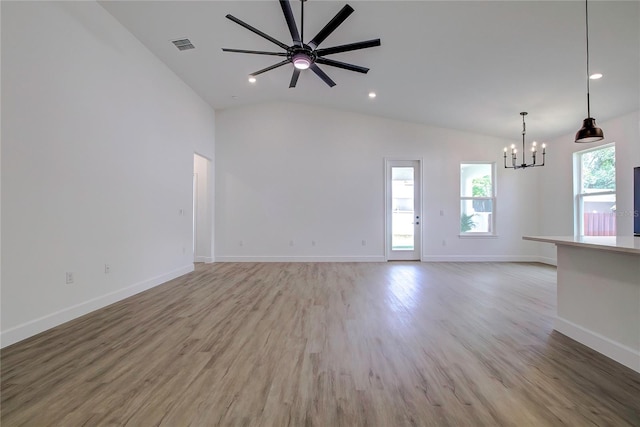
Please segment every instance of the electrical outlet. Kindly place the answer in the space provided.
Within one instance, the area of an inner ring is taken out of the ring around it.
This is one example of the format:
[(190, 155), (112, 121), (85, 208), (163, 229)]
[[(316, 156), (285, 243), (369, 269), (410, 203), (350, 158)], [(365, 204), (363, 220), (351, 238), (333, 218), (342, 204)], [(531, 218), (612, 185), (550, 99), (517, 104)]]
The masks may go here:
[(361, 242), (362, 247), (363, 246), (366, 246), (367, 243), (366, 240), (363, 239)]
[(446, 246), (446, 240), (443, 239), (442, 242), (442, 246)]
[(294, 246), (294, 241), (292, 240), (289, 241), (289, 246)]
[(74, 282), (74, 276), (73, 272), (66, 272), (66, 284), (73, 284)]
[(239, 242), (239, 246), (241, 246), (241, 248), (244, 244), (243, 240), (240, 240)]
[(111, 268), (109, 264), (105, 264), (104, 268), (104, 272), (105, 274), (109, 274)]
[(316, 246), (316, 243), (313, 239), (311, 242), (311, 246)]

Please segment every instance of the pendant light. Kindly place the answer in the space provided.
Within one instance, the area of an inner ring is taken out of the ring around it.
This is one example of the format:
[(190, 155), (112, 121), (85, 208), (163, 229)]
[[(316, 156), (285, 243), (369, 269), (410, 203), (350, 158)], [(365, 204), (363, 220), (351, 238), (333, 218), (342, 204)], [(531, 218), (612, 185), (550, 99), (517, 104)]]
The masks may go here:
[(596, 126), (595, 119), (591, 117), (590, 110), (590, 88), (589, 57), (589, 41), (588, 18), (588, 0), (585, 0), (586, 37), (586, 47), (587, 69), (587, 103), (588, 117), (584, 119), (582, 128), (576, 133), (575, 140), (576, 143), (588, 143), (602, 140), (604, 136), (602, 129)]

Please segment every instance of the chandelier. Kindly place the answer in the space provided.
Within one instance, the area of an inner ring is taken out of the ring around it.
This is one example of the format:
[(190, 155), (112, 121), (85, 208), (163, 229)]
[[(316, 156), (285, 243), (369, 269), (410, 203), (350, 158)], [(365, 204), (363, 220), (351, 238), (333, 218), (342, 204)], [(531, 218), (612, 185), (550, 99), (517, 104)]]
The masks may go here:
[(532, 167), (544, 166), (545, 162), (545, 158), (546, 144), (542, 143), (542, 163), (536, 163), (536, 159), (538, 147), (536, 141), (533, 141), (531, 148), (532, 162), (526, 163), (525, 138), (526, 131), (525, 116), (529, 113), (525, 112), (521, 112), (522, 120), (522, 163), (517, 165), (517, 150), (515, 144), (511, 144), (511, 165), (507, 165), (507, 147), (504, 148), (504, 168), (521, 169)]

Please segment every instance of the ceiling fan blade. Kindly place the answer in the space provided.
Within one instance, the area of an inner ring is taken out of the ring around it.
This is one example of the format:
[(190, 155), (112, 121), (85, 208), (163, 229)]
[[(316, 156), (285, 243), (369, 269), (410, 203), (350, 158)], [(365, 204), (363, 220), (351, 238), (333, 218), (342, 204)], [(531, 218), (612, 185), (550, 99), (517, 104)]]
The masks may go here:
[(250, 74), (252, 76), (256, 76), (263, 73), (271, 70), (286, 64), (291, 62), (289, 61), (291, 60), (287, 59), (286, 60), (255, 72)]
[(353, 43), (338, 46), (316, 50), (317, 56), (323, 56), (343, 52), (361, 49), (372, 47), (381, 46), (380, 39), (371, 40)]
[(277, 45), (286, 50), (290, 47), (274, 38), (259, 30), (239, 19), (235, 17), (228, 13), (225, 17), (247, 29)]
[(325, 73), (314, 63), (313, 62), (310, 67), (315, 74), (322, 79), (325, 83), (331, 87), (335, 86), (337, 84)]
[(294, 67), (294, 69), (290, 83), (289, 88), (295, 88), (297, 83), (298, 78), (300, 74), (300, 70)]
[(322, 64), (336, 67), (348, 70), (362, 73), (366, 74), (369, 70), (369, 68), (363, 67), (334, 60), (326, 58), (320, 58), (320, 57), (316, 59), (316, 62)]
[(302, 46), (301, 38), (297, 28), (289, 0), (280, 0), (280, 4), (282, 8), (292, 39), (295, 45)]
[(328, 37), (350, 14), (354, 12), (353, 8), (347, 4), (338, 12), (335, 16), (308, 44), (312, 49), (316, 49), (318, 45)]
[(223, 51), (228, 52), (240, 53), (255, 54), (265, 55), (282, 56), (287, 56), (287, 53), (283, 52), (270, 52), (262, 51), (246, 50), (236, 49), (222, 48)]

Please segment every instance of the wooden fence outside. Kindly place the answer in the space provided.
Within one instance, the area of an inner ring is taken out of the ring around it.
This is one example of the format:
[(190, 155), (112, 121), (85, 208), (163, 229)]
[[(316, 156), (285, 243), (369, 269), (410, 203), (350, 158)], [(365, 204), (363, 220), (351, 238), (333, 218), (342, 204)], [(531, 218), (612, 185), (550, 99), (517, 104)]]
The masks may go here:
[(605, 213), (584, 213), (584, 236), (616, 236), (616, 216), (615, 212)]

